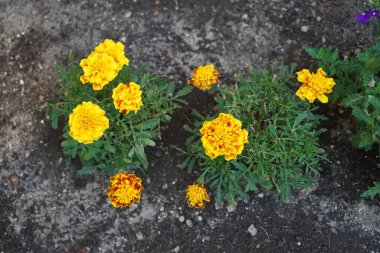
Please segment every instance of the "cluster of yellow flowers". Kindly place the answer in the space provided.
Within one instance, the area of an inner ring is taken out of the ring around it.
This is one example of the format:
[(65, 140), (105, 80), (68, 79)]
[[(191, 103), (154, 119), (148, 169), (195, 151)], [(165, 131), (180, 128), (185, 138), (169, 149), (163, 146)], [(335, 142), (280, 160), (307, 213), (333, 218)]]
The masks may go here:
[(230, 114), (220, 113), (218, 117), (211, 121), (205, 121), (200, 131), (202, 135), (201, 140), (207, 156), (213, 159), (219, 156), (224, 155), (226, 160), (236, 159), (237, 155), (241, 154), (244, 147), (244, 143), (248, 143), (248, 131), (240, 128), (242, 127), (242, 122), (236, 119)]
[(186, 190), (186, 196), (188, 201), (188, 205), (190, 206), (194, 206), (196, 208), (204, 208), (205, 206), (204, 202), (210, 202), (210, 198), (208, 194), (204, 185), (203, 184), (195, 183), (193, 184), (188, 186)]
[[(115, 78), (124, 65), (128, 65), (129, 61), (124, 55), (124, 45), (120, 42), (115, 43), (114, 41), (107, 39), (102, 43), (100, 43), (90, 55), (87, 59), (82, 59), (80, 63), (83, 69), (84, 74), (80, 77), (81, 83), (92, 83), (94, 90), (99, 90)], [(84, 102), (76, 107), (69, 116), (69, 125), (70, 129), (69, 134), (72, 138), (83, 144), (90, 144), (102, 137), (103, 133), (109, 126), (109, 120), (105, 115), (105, 111), (97, 105), (90, 102)], [(137, 112), (143, 104), (141, 96), (142, 92), (138, 84), (132, 82), (128, 84), (120, 83), (113, 91), (113, 97), (115, 108), (122, 113), (127, 114), (132, 110)]]
[(142, 184), (142, 180), (134, 174), (120, 173), (110, 178), (111, 185), (108, 190), (107, 195), (109, 198), (111, 203), (115, 208), (122, 207), (130, 206), (135, 202), (140, 202), (141, 192), (143, 189)]
[(81, 59), (80, 65), (83, 69), (84, 73), (80, 78), (80, 79), (83, 84), (90, 83), (92, 84), (94, 90), (101, 90), (107, 84), (115, 78), (124, 65), (128, 65), (129, 60), (124, 54), (124, 45), (120, 42), (115, 43), (114, 41), (107, 39), (104, 42), (99, 44), (89, 56), (85, 59)]
[(328, 97), (324, 94), (328, 94), (332, 92), (332, 88), (335, 84), (333, 78), (327, 78), (325, 72), (320, 67), (316, 73), (312, 73), (307, 69), (303, 69), (297, 73), (297, 80), (303, 84), (301, 86), (295, 94), (303, 100), (308, 99), (309, 103), (313, 103), (315, 99), (319, 99), (323, 103), (328, 103)]

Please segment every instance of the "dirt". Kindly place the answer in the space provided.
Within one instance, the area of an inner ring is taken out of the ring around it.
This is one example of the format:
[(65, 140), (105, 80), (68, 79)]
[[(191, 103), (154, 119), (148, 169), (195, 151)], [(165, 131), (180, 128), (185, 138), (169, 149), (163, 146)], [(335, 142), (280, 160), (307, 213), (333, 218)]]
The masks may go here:
[[(141, 202), (129, 209), (115, 210), (109, 203), (105, 194), (108, 184), (106, 179), (96, 175), (79, 176), (79, 164), (67, 167), (60, 149), (61, 130), (52, 130), (45, 114), (32, 115), (33, 109), (49, 98), (58, 98), (55, 64), (67, 65), (69, 49), (74, 49), (78, 60), (87, 55), (95, 45), (106, 38), (123, 41), (126, 45), (126, 53), (134, 66), (146, 64), (148, 70), (168, 77), (182, 87), (195, 66), (213, 62), (221, 74), (221, 82), (233, 82), (236, 73), (247, 73), (252, 68), (266, 69), (267, 65), (296, 62), (301, 67), (315, 66), (303, 52), (303, 46), (334, 45), (340, 49), (343, 56), (353, 55), (370, 42), (371, 27), (356, 24), (354, 15), (365, 7), (352, 1), (300, 1), (233, 0), (113, 1), (109, 0), (79, 1), (62, 0), (40, 1), (0, 0), (0, 81), (1, 86), (0, 131), (0, 252), (216, 252), (380, 252), (380, 231), (379, 200), (365, 201), (359, 195), (375, 180), (380, 180), (380, 174), (375, 165), (379, 160), (375, 152), (366, 152), (353, 149), (349, 142), (355, 127), (348, 112), (332, 104), (321, 107), (320, 112), (330, 118), (321, 124), (327, 131), (321, 135), (320, 142), (330, 161), (321, 164), (323, 170), (314, 188), (299, 191), (286, 203), (279, 202), (271, 192), (256, 192), (247, 199), (240, 199), (235, 210), (228, 206), (217, 207), (213, 201), (205, 210), (196, 210), (187, 206), (183, 189), (197, 178), (178, 169), (181, 159), (169, 148), (170, 144), (181, 145), (187, 136), (181, 127), (190, 117), (190, 111), (194, 108), (206, 114), (214, 111), (213, 94), (197, 91), (188, 96), (189, 105), (176, 112), (172, 122), (166, 126), (159, 147), (147, 150), (150, 163), (149, 172), (143, 176), (144, 190)], [(254, 237), (247, 230), (252, 224), (258, 231)]]

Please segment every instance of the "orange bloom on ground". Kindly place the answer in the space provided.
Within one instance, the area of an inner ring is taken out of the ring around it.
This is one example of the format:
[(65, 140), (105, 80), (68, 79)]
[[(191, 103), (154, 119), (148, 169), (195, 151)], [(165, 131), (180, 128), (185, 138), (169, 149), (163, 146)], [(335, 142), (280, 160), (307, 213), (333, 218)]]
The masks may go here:
[(201, 66), (195, 69), (194, 72), (194, 77), (188, 81), (188, 84), (191, 84), (203, 91), (211, 88), (211, 85), (215, 85), (219, 84), (219, 73), (215, 70), (213, 65), (204, 65), (206, 66)]
[(120, 173), (110, 178), (111, 185), (107, 194), (107, 195), (110, 200), (112, 205), (116, 208), (130, 206), (135, 202), (139, 202), (140, 200), (141, 191), (143, 190), (142, 184), (142, 180), (134, 174)]
[(205, 208), (205, 206), (204, 202), (210, 202), (210, 198), (204, 185), (203, 184), (199, 184), (195, 182), (194, 184), (190, 185), (186, 188), (186, 196), (188, 203), (189, 206), (193, 206), (196, 208)]
[(113, 89), (113, 93), (112, 97), (114, 101), (114, 105), (116, 109), (117, 109), (122, 113), (127, 114), (131, 111), (134, 110), (133, 111), (137, 112), (143, 104), (141, 94), (142, 96), (142, 92), (139, 85), (133, 82), (128, 83), (130, 84), (125, 84), (121, 83), (115, 88)]
[(230, 114), (220, 113), (218, 117), (211, 121), (205, 121), (200, 131), (202, 135), (201, 140), (207, 156), (213, 159), (219, 156), (224, 155), (226, 160), (236, 159), (237, 155), (241, 154), (241, 153), (244, 148), (244, 143), (248, 143), (248, 131), (240, 128), (242, 127), (242, 122), (236, 119)]
[(297, 73), (297, 80), (303, 84), (301, 86), (296, 93), (297, 96), (303, 100), (308, 99), (309, 103), (313, 103), (315, 99), (319, 99), (323, 103), (328, 103), (328, 97), (324, 94), (328, 94), (332, 92), (332, 88), (335, 84), (334, 79), (326, 77), (326, 73), (320, 67), (316, 73), (312, 73), (307, 69), (303, 69)]

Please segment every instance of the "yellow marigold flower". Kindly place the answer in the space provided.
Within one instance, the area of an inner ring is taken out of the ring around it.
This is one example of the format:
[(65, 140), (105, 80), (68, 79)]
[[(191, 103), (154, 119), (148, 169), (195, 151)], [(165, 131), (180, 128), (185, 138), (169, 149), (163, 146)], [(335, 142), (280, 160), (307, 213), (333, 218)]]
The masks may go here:
[(127, 114), (131, 111), (134, 110), (133, 111), (137, 112), (143, 104), (142, 102), (142, 98), (141, 96), (142, 92), (139, 85), (133, 82), (128, 83), (130, 84), (125, 84), (121, 83), (115, 88), (113, 89), (113, 93), (112, 97), (114, 101), (114, 105), (116, 109), (117, 109), (122, 113)]
[(84, 73), (80, 78), (80, 80), (83, 84), (90, 83), (93, 85), (93, 90), (100, 90), (117, 76), (118, 72), (118, 66), (112, 57), (105, 53), (92, 52), (88, 58), (81, 60), (80, 65), (83, 69)]
[(141, 191), (143, 190), (142, 184), (142, 180), (134, 174), (120, 173), (110, 178), (111, 185), (107, 194), (108, 198), (110, 199), (111, 203), (115, 208), (122, 207), (130, 206), (135, 202), (139, 202), (140, 200)]
[(115, 43), (114, 41), (107, 39), (104, 42), (100, 43), (90, 55), (85, 59), (81, 59), (80, 65), (83, 69), (84, 73), (80, 78), (80, 79), (83, 84), (90, 83), (92, 84), (94, 90), (100, 90), (107, 84), (115, 78), (124, 65), (128, 65), (129, 60), (124, 54), (124, 45), (120, 42)]
[(211, 121), (205, 121), (199, 132), (203, 135), (201, 140), (207, 156), (208, 156), (212, 159), (219, 156), (224, 155), (226, 160), (236, 159), (237, 155), (241, 154), (244, 147), (244, 143), (248, 143), (248, 131), (240, 128), (242, 127), (242, 122), (236, 119), (230, 114), (220, 113), (218, 117)]
[(189, 79), (188, 84), (191, 84), (203, 91), (211, 88), (211, 85), (215, 85), (219, 84), (219, 73), (215, 70), (213, 65), (204, 65), (206, 66), (201, 66), (195, 69), (194, 72), (194, 76), (190, 81)]
[(320, 100), (323, 104), (328, 102), (328, 97), (324, 94), (328, 94), (332, 92), (332, 88), (335, 84), (333, 78), (327, 78), (325, 72), (320, 67), (316, 73), (312, 73), (307, 69), (303, 69), (297, 73), (297, 80), (303, 84), (301, 86), (295, 94), (303, 100), (308, 99), (309, 103), (313, 103), (316, 98)]
[(113, 40), (107, 39), (106, 40), (98, 45), (95, 49), (95, 51), (101, 53), (105, 53), (113, 58), (116, 63), (118, 66), (118, 71), (121, 70), (124, 65), (128, 65), (129, 64), (129, 60), (124, 54), (124, 45), (120, 42), (115, 43)]
[(81, 143), (89, 144), (97, 140), (102, 136), (104, 132), (109, 126), (109, 120), (105, 115), (105, 111), (101, 109), (98, 105), (94, 104), (91, 102), (84, 102), (78, 105), (69, 116), (69, 126), (70, 128), (69, 135), (74, 139)]
[(204, 185), (202, 184), (195, 183), (191, 185), (189, 185), (186, 189), (186, 196), (188, 203), (189, 206), (193, 206), (196, 208), (205, 208), (205, 206), (204, 201), (209, 202), (210, 202), (210, 198), (208, 194)]

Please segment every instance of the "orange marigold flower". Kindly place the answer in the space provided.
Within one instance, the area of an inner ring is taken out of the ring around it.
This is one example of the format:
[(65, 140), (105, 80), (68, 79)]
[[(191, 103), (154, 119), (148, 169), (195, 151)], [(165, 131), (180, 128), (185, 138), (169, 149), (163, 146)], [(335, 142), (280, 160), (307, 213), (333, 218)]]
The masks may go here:
[(325, 72), (320, 67), (316, 73), (312, 73), (307, 69), (303, 69), (297, 73), (297, 80), (303, 84), (301, 86), (296, 93), (297, 96), (303, 100), (308, 99), (309, 103), (313, 103), (315, 99), (319, 99), (323, 103), (328, 103), (328, 97), (324, 94), (328, 94), (332, 92), (332, 88), (335, 84), (333, 78), (327, 78)]
[(107, 39), (104, 42), (100, 43), (90, 55), (86, 58), (81, 60), (80, 65), (82, 67), (84, 74), (80, 78), (80, 80), (83, 84), (90, 83), (92, 84), (94, 90), (100, 90), (117, 76), (119, 71), (121, 70), (124, 65), (128, 65), (129, 60), (124, 54), (124, 45), (120, 42), (115, 43), (114, 41)]
[(104, 110), (97, 105), (91, 102), (82, 102), (82, 104), (78, 104), (73, 110), (69, 117), (69, 128), (70, 126), (69, 134), (71, 137), (81, 143), (88, 144), (92, 143), (97, 140), (102, 136), (104, 132), (109, 126), (109, 120), (106, 116)]
[(226, 160), (236, 159), (237, 155), (241, 154), (241, 153), (244, 148), (244, 143), (248, 143), (248, 131), (240, 128), (242, 127), (242, 122), (236, 119), (230, 114), (220, 113), (218, 117), (211, 121), (205, 121), (200, 131), (202, 135), (201, 140), (207, 156), (213, 159), (219, 156), (224, 155)]
[(142, 180), (134, 174), (120, 173), (110, 178), (111, 185), (107, 194), (108, 198), (110, 199), (111, 203), (115, 208), (122, 207), (130, 206), (135, 202), (139, 202), (140, 200), (141, 191), (143, 190), (142, 184)]
[(143, 104), (142, 102), (142, 98), (141, 96), (142, 92), (139, 85), (133, 82), (128, 83), (130, 84), (125, 84), (121, 83), (115, 88), (113, 89), (113, 93), (112, 97), (114, 101), (114, 105), (116, 109), (117, 109), (122, 113), (127, 114), (131, 111), (134, 110), (133, 111), (137, 112)]
[(186, 196), (188, 203), (189, 206), (193, 206), (196, 208), (205, 208), (205, 206), (204, 202), (210, 202), (210, 198), (204, 185), (195, 182), (194, 184), (190, 185), (186, 188)]
[(188, 81), (188, 84), (191, 84), (203, 91), (211, 88), (211, 85), (215, 85), (219, 84), (219, 73), (215, 70), (213, 65), (204, 65), (206, 66), (201, 66), (195, 69), (194, 72), (194, 77)]

